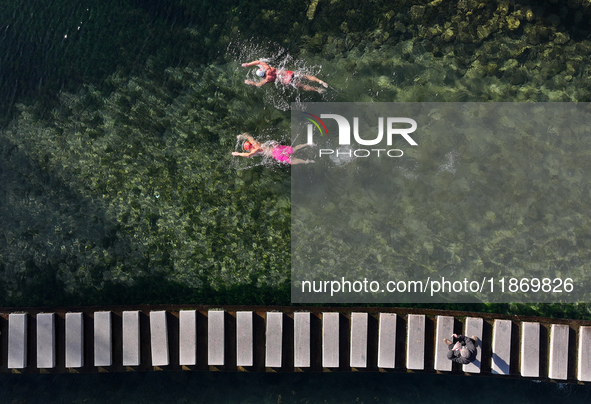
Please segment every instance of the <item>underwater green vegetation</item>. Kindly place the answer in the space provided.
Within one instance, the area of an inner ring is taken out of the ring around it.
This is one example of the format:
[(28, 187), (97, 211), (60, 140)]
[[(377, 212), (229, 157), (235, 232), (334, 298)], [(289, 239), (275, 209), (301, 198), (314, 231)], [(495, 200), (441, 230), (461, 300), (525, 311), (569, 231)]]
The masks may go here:
[[(112, 76), (107, 80), (114, 90), (107, 96), (89, 85), (76, 94), (61, 93), (60, 107), (52, 111), (52, 124), (35, 119), (30, 109), (22, 105), (18, 120), (4, 130), (4, 160), (11, 168), (6, 185), (7, 193), (2, 204), (4, 218), (3, 246), (13, 254), (6, 254), (2, 269), (4, 285), (9, 292), (8, 299), (31, 299), (23, 291), (37, 278), (33, 274), (51, 269), (55, 290), (71, 295), (91, 289), (103, 290), (107, 284), (133, 288), (136, 283), (156, 283), (155, 287), (178, 284), (185, 290), (205, 288), (217, 289), (246, 284), (254, 288), (277, 285), (286, 280), (289, 266), (289, 175), (284, 167), (257, 167), (246, 169), (230, 165), (229, 151), (234, 148), (236, 128), (253, 126), (241, 113), (252, 99), (224, 70), (211, 66), (198, 72), (190, 69), (167, 69), (164, 83), (159, 86), (150, 81)], [(271, 108), (266, 115), (267, 123), (281, 118), (279, 112)], [(124, 292), (116, 301), (127, 301)]]
[[(382, 156), (356, 157), (319, 156), (314, 165), (292, 167), (292, 259), (293, 301), (352, 302), (467, 302), (479, 300), (493, 302), (576, 302), (589, 300), (588, 253), (591, 225), (587, 217), (590, 185), (584, 169), (589, 166), (589, 105), (580, 103), (420, 103), (373, 105), (350, 103), (312, 103), (307, 110), (317, 116), (326, 111), (359, 120), (360, 133), (371, 139), (378, 133), (376, 116), (416, 117), (419, 129), (412, 135), (420, 144), (413, 148), (397, 135), (390, 148), (385, 141), (373, 146), (352, 146), (362, 151), (383, 149)], [(341, 277), (351, 282), (367, 280), (381, 283), (371, 292), (342, 294)], [(443, 292), (442, 278), (449, 282), (466, 279), (478, 286), (479, 293)], [(408, 281), (438, 282), (434, 293), (409, 293)], [(314, 137), (320, 150), (331, 151), (337, 141), (327, 136)], [(510, 279), (535, 278), (531, 288), (508, 287)], [(321, 280), (337, 284), (334, 295), (321, 295)], [(402, 293), (386, 293), (386, 282), (403, 282)], [(300, 282), (316, 280), (315, 293), (302, 293)], [(384, 150), (398, 148), (403, 157), (389, 158)], [(331, 134), (339, 132), (329, 117), (326, 124)], [(501, 292), (501, 276), (505, 279), (505, 293)], [(540, 288), (541, 279), (546, 279), (546, 289)], [(566, 287), (565, 279), (570, 279), (573, 288)], [(340, 146), (337, 151), (344, 153), (347, 146)], [(303, 133), (296, 129), (293, 137)]]
[[(290, 167), (233, 160), (230, 154), (237, 146), (235, 135), (247, 131), (258, 137), (286, 142), (289, 136), (289, 103), (293, 101), (379, 102), (384, 101), (591, 101), (589, 19), (591, 8), (586, 1), (557, 2), (472, 0), (452, 1), (353, 1), (349, 0), (273, 1), (126, 1), (102, 4), (85, 0), (75, 3), (56, 1), (44, 8), (31, 3), (4, 2), (0, 8), (2, 54), (0, 160), (0, 282), (2, 306), (157, 303), (290, 304)], [(326, 95), (309, 95), (273, 87), (255, 89), (242, 83), (253, 72), (239, 67), (240, 63), (263, 57), (275, 62), (305, 67), (331, 85)], [(454, 306), (452, 308), (547, 314), (554, 316), (590, 317), (586, 305), (490, 305)]]

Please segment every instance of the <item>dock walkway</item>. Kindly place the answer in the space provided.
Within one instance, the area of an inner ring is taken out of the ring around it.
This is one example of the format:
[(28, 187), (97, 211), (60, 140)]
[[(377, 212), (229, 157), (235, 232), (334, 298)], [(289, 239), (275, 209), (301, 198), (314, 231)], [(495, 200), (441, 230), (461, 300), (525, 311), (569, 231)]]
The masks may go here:
[[(159, 370), (237, 371), (257, 372), (368, 371), (392, 372), (399, 371), (477, 374), (582, 383), (591, 381), (591, 322), (430, 310), (385, 308), (274, 307), (138, 306), (46, 310), (32, 309), (16, 311), (0, 310), (0, 372), (18, 373), (109, 372)], [(453, 364), (446, 356), (448, 348), (443, 341), (453, 333), (479, 337), (476, 361), (466, 365)]]

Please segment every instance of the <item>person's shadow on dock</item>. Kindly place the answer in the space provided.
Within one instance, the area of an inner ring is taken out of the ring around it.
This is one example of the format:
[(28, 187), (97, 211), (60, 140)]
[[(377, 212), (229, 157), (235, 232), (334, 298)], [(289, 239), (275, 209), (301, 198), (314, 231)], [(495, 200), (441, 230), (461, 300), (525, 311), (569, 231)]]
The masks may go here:
[[(493, 366), (493, 370), (492, 368), (493, 373), (509, 374), (509, 364), (503, 359), (495, 353), (494, 352), (492, 356)], [(499, 370), (494, 370), (497, 369)]]

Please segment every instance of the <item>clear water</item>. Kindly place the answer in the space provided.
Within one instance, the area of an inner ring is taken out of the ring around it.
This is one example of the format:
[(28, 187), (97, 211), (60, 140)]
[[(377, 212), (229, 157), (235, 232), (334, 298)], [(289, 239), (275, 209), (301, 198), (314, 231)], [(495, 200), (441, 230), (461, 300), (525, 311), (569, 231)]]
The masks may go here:
[[(370, 140), (378, 133), (376, 116), (415, 117), (419, 129), (412, 134), (419, 144), (415, 148), (397, 135), (389, 147), (385, 140), (374, 146), (362, 146), (353, 141), (354, 152), (349, 156), (337, 142), (338, 128), (333, 118), (324, 119), (331, 136), (315, 136), (317, 164), (292, 167), (292, 282), (302, 286), (293, 288), (292, 301), (314, 303), (399, 303), (404, 301), (429, 303), (486, 301), (491, 302), (561, 302), (572, 303), (589, 301), (588, 255), (583, 240), (591, 222), (586, 221), (591, 184), (586, 167), (591, 166), (588, 103), (328, 103), (307, 103), (307, 111), (317, 116), (327, 113), (358, 119), (360, 131)], [(464, 279), (473, 283), (472, 292), (454, 287), (453, 293), (436, 286), (431, 293), (413, 293), (414, 287), (406, 288), (406, 282), (418, 281), (429, 287), (428, 279), (460, 284)], [(375, 282), (376, 286), (343, 293), (342, 280)], [(519, 291), (509, 280), (523, 278), (538, 279), (537, 289)], [(328, 293), (303, 293), (303, 282), (316, 280), (315, 292), (322, 292), (321, 281), (329, 281)], [(306, 137), (305, 126), (295, 118), (293, 137)], [(399, 293), (385, 291), (388, 282), (396, 282)], [(395, 158), (387, 157), (385, 150), (400, 149)], [(562, 289), (565, 279), (570, 279), (573, 289)], [(381, 156), (370, 149), (383, 149)], [(489, 283), (479, 290), (484, 278)], [(546, 278), (545, 290), (539, 283)]]
[[(326, 101), (589, 101), (591, 90), (587, 69), (591, 46), (583, 17), (590, 13), (588, 6), (519, 4), (422, 2), (395, 3), (376, 1), (369, 9), (365, 3), (333, 2), (316, 7), (302, 2), (219, 4), (212, 2), (126, 3), (111, 7), (86, 0), (73, 5), (59, 1), (46, 8), (6, 1), (3, 23), (0, 87), (3, 127), (0, 133), (0, 182), (4, 197), (0, 199), (0, 285), (4, 290), (0, 304), (8, 306), (156, 303), (289, 303), (290, 261), (290, 168), (254, 159), (248, 161), (230, 156), (237, 146), (234, 136), (245, 131), (262, 140), (289, 142), (289, 102)], [(241, 63), (257, 58), (313, 74), (330, 84), (326, 94), (299, 91), (291, 86), (269, 85), (257, 89), (243, 83), (254, 75), (254, 68), (241, 68)], [(412, 175), (412, 167), (402, 167), (401, 176)]]
[[(245, 166), (231, 157), (236, 135), (245, 131), (269, 140), (284, 141), (289, 137), (289, 115), (285, 103), (297, 101), (590, 101), (589, 64), (591, 52), (588, 24), (590, 9), (583, 1), (549, 2), (333, 1), (185, 2), (108, 2), (59, 0), (50, 3), (3, 1), (0, 14), (0, 118), (0, 306), (37, 306), (152, 303), (289, 304), (290, 238), (290, 168), (264, 165)], [(0, 376), (2, 402), (136, 402), (135, 393), (145, 402), (280, 402), (322, 402), (448, 402), (463, 399), (504, 401), (509, 391), (516, 402), (587, 401), (588, 388), (508, 380), (420, 375), (287, 375), (175, 374), (161, 373), (122, 375)], [(239, 66), (255, 56), (311, 72), (330, 84), (323, 96), (275, 86), (254, 89), (243, 82), (254, 73)]]

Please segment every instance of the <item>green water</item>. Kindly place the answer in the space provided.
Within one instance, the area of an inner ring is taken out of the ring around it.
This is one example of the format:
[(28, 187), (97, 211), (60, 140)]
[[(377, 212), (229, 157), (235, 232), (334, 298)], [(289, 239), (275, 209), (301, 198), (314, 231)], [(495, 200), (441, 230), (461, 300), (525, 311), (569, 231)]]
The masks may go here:
[[(0, 119), (0, 302), (0, 306), (36, 306), (149, 303), (290, 304), (290, 169), (230, 157), (237, 146), (235, 135), (247, 131), (262, 139), (288, 142), (290, 113), (285, 109), (291, 101), (591, 101), (589, 21), (591, 9), (584, 1), (559, 2), (470, 0), (452, 1), (216, 1), (169, 1), (69, 2), (57, 0), (50, 3), (4, 1), (0, 7)], [(2, 377), (4, 401), (82, 401), (106, 390), (123, 402), (132, 401), (130, 393), (152, 391), (156, 401), (168, 401), (173, 375), (154, 374), (117, 376)], [(328, 376), (278, 376), (284, 383), (276, 391), (270, 375), (231, 376), (190, 374), (179, 388), (185, 393), (175, 401), (195, 401), (195, 386), (215, 378), (258, 378), (259, 388), (273, 394), (253, 392), (254, 399), (228, 395), (228, 402), (286, 402), (331, 402), (333, 392), (297, 396)], [(243, 84), (254, 72), (239, 65), (256, 57), (307, 70), (331, 85), (322, 96), (273, 86), (257, 89)], [(359, 396), (363, 402), (451, 401), (456, 389), (443, 399), (414, 396), (437, 390), (423, 388), (423, 384), (451, 383), (446, 377), (410, 376), (397, 386), (408, 394), (396, 401), (391, 390), (372, 380), (352, 385), (346, 374), (336, 402), (354, 401)], [(524, 309), (546, 314), (588, 316), (586, 305), (562, 307), (531, 306)], [(557, 387), (524, 382), (524, 392), (540, 389), (537, 397), (567, 393)], [(505, 384), (491, 379), (490, 396), (498, 395)], [(142, 381), (158, 391), (143, 389)]]
[[(347, 1), (226, 3), (171, 1), (164, 4), (153, 2), (121, 2), (112, 6), (83, 1), (74, 4), (56, 1), (47, 7), (8, 1), (3, 6), (2, 69), (2, 114), (5, 123), (0, 134), (0, 180), (4, 197), (0, 201), (0, 286), (4, 291), (0, 304), (12, 306), (41, 305), (160, 303), (289, 303), (290, 233), (290, 168), (234, 158), (229, 153), (238, 147), (234, 137), (245, 130), (262, 139), (288, 142), (290, 101), (589, 101), (589, 29), (583, 22), (591, 9), (575, 0), (565, 7), (555, 3), (478, 1), (444, 2), (351, 2)], [(239, 63), (262, 57), (272, 64), (301, 69), (320, 77), (331, 85), (323, 96), (271, 85), (259, 89), (244, 85), (245, 78), (254, 78), (254, 69), (241, 68)]]
[[(385, 140), (374, 146), (334, 146), (338, 129), (331, 118), (325, 119), (330, 136), (317, 136), (314, 140), (323, 155), (315, 154), (316, 164), (292, 166), (292, 276), (294, 284), (312, 280), (329, 282), (329, 293), (302, 293), (302, 288), (294, 287), (291, 301), (321, 303), (348, 302), (384, 303), (452, 301), (466, 303), (480, 299), (490, 302), (588, 302), (588, 236), (591, 226), (587, 219), (590, 185), (587, 168), (591, 165), (588, 103), (324, 103), (306, 103), (309, 113), (321, 117), (324, 112), (357, 119), (365, 125), (359, 132), (376, 136), (378, 116), (416, 117), (419, 129), (413, 134), (420, 144), (413, 148), (398, 135), (389, 147)], [(426, 282), (430, 279), (474, 281), (472, 293), (464, 293), (460, 287), (444, 294), (441, 287), (430, 293), (407, 293), (405, 280)], [(514, 285), (511, 290), (507, 282), (523, 277), (547, 279), (546, 294), (540, 287), (519, 293)], [(361, 287), (353, 293), (338, 293), (343, 278), (350, 282), (367, 280), (376, 284), (372, 289)], [(550, 284), (552, 278), (556, 286), (565, 277), (573, 283), (572, 289), (553, 293)], [(403, 285), (400, 293), (387, 293), (385, 284)], [(399, 147), (394, 155), (403, 157), (388, 157), (386, 150)], [(477, 293), (483, 278), (489, 283)], [(500, 281), (502, 276), (507, 284), (503, 293)], [(294, 137), (301, 136), (302, 131), (294, 130)]]

